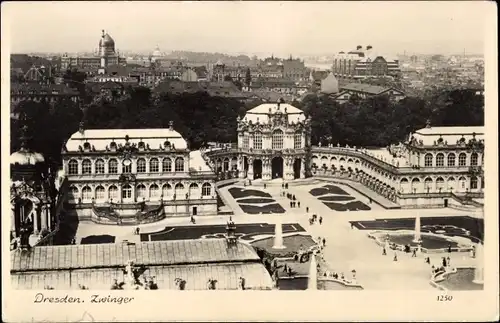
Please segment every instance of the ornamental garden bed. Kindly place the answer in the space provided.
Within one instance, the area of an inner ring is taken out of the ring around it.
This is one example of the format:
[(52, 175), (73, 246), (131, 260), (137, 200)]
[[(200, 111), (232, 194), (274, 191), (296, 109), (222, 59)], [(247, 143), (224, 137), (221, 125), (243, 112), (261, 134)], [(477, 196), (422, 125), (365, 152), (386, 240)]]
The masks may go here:
[(319, 200), (324, 201), (350, 201), (355, 200), (355, 198), (351, 196), (341, 196), (329, 195), (325, 195), (327, 196), (322, 196), (318, 198)]
[(344, 204), (340, 203), (330, 202), (322, 202), (331, 209), (337, 211), (341, 212), (348, 211), (358, 211), (360, 210), (367, 211), (372, 209), (367, 205), (359, 201), (355, 201), (353, 202), (349, 202)]
[(238, 203), (255, 204), (262, 204), (276, 202), (274, 199), (266, 198), (244, 198), (242, 199), (238, 199), (237, 201)]
[(325, 185), (319, 188), (315, 188), (310, 190), (309, 193), (314, 196), (318, 196), (325, 195), (329, 193), (331, 194), (344, 195), (348, 196), (351, 195), (344, 190), (337, 186), (333, 185)]
[(231, 195), (232, 195), (234, 199), (237, 199), (247, 197), (256, 197), (271, 198), (272, 196), (268, 193), (263, 192), (259, 190), (251, 189), (245, 189), (237, 187), (233, 187), (228, 190)]
[(263, 213), (261, 214), (285, 213), (285, 209), (279, 204), (275, 203), (274, 204), (270, 204), (263, 206), (239, 204), (240, 207), (243, 211), (244, 212), (248, 214), (258, 214)]

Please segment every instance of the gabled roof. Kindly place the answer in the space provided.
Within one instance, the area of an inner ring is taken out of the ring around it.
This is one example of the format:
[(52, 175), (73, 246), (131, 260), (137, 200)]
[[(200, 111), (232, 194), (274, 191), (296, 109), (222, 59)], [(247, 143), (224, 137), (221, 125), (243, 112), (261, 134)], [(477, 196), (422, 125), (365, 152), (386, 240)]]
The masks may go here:
[(401, 92), (402, 91), (392, 88), (383, 87), (369, 84), (357, 83), (349, 83), (347, 84), (339, 86), (341, 90), (345, 90), (350, 91), (367, 93), (368, 94), (377, 95), (381, 94), (390, 90)]

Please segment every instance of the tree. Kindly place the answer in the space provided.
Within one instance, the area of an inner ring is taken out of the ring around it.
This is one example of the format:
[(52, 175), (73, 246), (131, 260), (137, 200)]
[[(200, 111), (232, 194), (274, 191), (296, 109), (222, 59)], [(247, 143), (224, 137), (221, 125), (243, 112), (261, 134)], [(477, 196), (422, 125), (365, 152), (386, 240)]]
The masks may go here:
[(251, 73), (250, 68), (247, 68), (245, 78), (245, 84), (249, 87), (251, 84)]
[(229, 75), (225, 75), (224, 77), (224, 81), (228, 81), (232, 82), (233, 80), (231, 76), (232, 75), (227, 74)]

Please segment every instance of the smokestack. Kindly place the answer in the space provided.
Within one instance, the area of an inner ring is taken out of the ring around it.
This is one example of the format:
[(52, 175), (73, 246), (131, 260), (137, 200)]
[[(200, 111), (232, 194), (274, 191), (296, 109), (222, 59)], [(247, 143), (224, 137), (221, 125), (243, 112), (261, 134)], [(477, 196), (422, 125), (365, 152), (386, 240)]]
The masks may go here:
[(358, 45), (356, 49), (358, 50), (362, 49), (362, 46), (360, 45)]
[(372, 49), (373, 47), (370, 45), (369, 45), (365, 48), (368, 50)]

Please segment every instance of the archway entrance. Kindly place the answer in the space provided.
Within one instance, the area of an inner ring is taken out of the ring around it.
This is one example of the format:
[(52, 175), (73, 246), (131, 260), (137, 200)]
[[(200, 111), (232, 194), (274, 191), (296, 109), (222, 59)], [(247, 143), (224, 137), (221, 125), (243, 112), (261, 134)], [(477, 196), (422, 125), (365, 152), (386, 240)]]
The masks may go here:
[(253, 163), (253, 175), (254, 179), (257, 179), (262, 178), (262, 160), (258, 159), (255, 159)]
[(294, 173), (294, 179), (298, 179), (300, 178), (301, 166), (301, 159), (295, 159), (293, 167)]
[(283, 176), (283, 158), (281, 157), (274, 157), (272, 160), (272, 166), (271, 164), (272, 174), (272, 179), (278, 178), (282, 178)]

